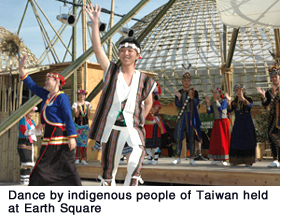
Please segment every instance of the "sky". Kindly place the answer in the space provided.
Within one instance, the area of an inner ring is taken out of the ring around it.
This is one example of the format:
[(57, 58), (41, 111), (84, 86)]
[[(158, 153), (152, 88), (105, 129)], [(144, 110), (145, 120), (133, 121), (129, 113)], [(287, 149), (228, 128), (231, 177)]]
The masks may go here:
[[(45, 46), (41, 32), (31, 5), (29, 4), (19, 35), (27, 47), (39, 58), (45, 50)], [(25, 0), (11, 0), (7, 1), (1, 1), (0, 6), (0, 25), (13, 33), (17, 32), (27, 1)], [(53, 27), (57, 30), (61, 27), (62, 23), (57, 20), (56, 16), (62, 13), (68, 13), (71, 7), (68, 3), (68, 7), (64, 7), (64, 3), (54, 0), (35, 0), (38, 4), (50, 21)], [(115, 13), (124, 14), (128, 13), (138, 2), (135, 0), (115, 0)], [(168, 2), (168, 0), (151, 0), (134, 18), (140, 19), (164, 4)], [(83, 51), (82, 47), (81, 24), (81, 18), (77, 24), (77, 58), (81, 55)], [(40, 17), (51, 40), (54, 37), (55, 33), (46, 20), (36, 5)], [(67, 46), (72, 33), (72, 27), (68, 26), (62, 36), (64, 42)], [(64, 56), (66, 50), (63, 45), (59, 41), (55, 47), (57, 53), (61, 60)], [(111, 8), (111, 0), (99, 0), (92, 2), (102, 6), (100, 7), (110, 10)], [(101, 20), (108, 23), (110, 16), (102, 12), (101, 16)], [(135, 21), (130, 21), (124, 27), (130, 27), (135, 24)], [(121, 35), (116, 33), (112, 41), (117, 41)], [(114, 23), (115, 24), (122, 18), (115, 16)], [(95, 62), (96, 61), (93, 55), (88, 61)], [(88, 35), (88, 47), (92, 46)], [(65, 61), (70, 61), (71, 57), (67, 57)], [(50, 61), (46, 60), (42, 64), (46, 64)], [(81, 11), (79, 7), (78, 12)], [(71, 2), (74, 0), (68, 0)]]

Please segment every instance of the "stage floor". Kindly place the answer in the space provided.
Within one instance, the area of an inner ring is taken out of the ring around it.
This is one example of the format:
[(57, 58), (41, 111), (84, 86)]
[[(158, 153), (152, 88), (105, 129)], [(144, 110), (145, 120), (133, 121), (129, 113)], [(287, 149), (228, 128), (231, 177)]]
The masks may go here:
[[(175, 185), (210, 185), (233, 186), (280, 186), (280, 168), (267, 168), (267, 166), (271, 161), (266, 160), (257, 162), (251, 167), (245, 167), (244, 165), (234, 166), (210, 165), (211, 161), (196, 160), (197, 165), (193, 166), (189, 164), (189, 159), (182, 159), (181, 164), (175, 165), (169, 164), (175, 159), (171, 158), (160, 158), (158, 165), (143, 165), (142, 170), (142, 178), (146, 185), (166, 185), (170, 184)], [(95, 179), (102, 174), (101, 162), (95, 161), (87, 163), (89, 165), (77, 165), (77, 169), (82, 179)], [(126, 161), (124, 164), (119, 166), (116, 178), (118, 180), (124, 180), (126, 173)]]

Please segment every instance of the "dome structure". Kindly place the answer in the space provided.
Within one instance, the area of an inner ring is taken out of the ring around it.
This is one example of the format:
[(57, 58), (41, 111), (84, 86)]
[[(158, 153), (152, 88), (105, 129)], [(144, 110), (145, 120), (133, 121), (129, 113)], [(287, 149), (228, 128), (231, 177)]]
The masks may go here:
[[(3, 72), (10, 70), (11, 68), (13, 69), (17, 69), (18, 67), (18, 57), (16, 56), (9, 56), (9, 54), (0, 50), (0, 64), (1, 68), (0, 71)], [(27, 47), (22, 41), (20, 44), (20, 53), (23, 54), (25, 54), (24, 53), (28, 55), (26, 63), (27, 67), (36, 65), (38, 60), (37, 59), (35, 56)], [(5, 35), (10, 34), (11, 34), (11, 32), (4, 28), (0, 26), (0, 47), (2, 48), (3, 39)]]
[[(199, 93), (201, 97), (211, 94), (212, 89), (222, 86), (223, 80), (222, 68), (224, 64), (222, 46), (224, 41), (223, 37), (226, 36), (227, 48), (230, 45), (233, 28), (229, 27), (226, 29), (228, 34), (224, 35), (224, 27), (217, 10), (216, 2), (207, 0), (177, 0), (141, 43), (142, 51), (142, 59), (136, 63), (136, 68), (157, 73), (155, 80), (161, 85), (163, 92), (161, 97), (161, 101), (166, 102), (172, 102), (174, 98), (173, 90), (179, 90), (182, 86), (183, 64), (187, 65), (191, 64), (192, 85)], [(270, 80), (267, 68), (273, 64), (274, 60), (269, 51), (275, 51), (275, 43), (274, 30), (262, 28), (246, 28), (240, 27), (232, 60), (233, 76), (233, 84), (242, 83), (246, 86), (247, 93), (251, 95), (257, 95), (256, 87), (268, 88)], [(162, 6), (143, 18), (141, 19), (148, 23), (137, 22), (131, 29), (135, 30), (136, 39), (146, 27), (155, 17), (164, 6)]]

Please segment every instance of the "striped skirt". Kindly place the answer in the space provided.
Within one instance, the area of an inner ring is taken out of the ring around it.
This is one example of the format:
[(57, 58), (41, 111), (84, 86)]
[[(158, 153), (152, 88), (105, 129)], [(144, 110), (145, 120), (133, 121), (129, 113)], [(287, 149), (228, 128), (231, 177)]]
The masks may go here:
[(39, 157), (33, 170), (30, 176), (30, 181), (29, 185), (33, 186), (38, 185), (62, 185), (66, 186), (81, 185), (80, 177), (76, 169), (75, 160), (75, 156), (74, 151), (71, 151), (68, 146), (68, 138), (66, 132), (62, 130), (62, 128), (49, 125), (46, 124), (44, 136), (41, 148)]

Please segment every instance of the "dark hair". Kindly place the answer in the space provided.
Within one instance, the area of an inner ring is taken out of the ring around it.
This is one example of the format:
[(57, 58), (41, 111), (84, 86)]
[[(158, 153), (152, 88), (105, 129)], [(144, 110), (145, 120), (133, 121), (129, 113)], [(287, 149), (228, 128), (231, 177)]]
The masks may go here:
[(141, 51), (141, 47), (139, 43), (135, 38), (130, 37), (123, 39), (120, 43), (120, 44), (129, 43), (134, 43), (139, 49), (140, 47), (140, 51)]

